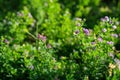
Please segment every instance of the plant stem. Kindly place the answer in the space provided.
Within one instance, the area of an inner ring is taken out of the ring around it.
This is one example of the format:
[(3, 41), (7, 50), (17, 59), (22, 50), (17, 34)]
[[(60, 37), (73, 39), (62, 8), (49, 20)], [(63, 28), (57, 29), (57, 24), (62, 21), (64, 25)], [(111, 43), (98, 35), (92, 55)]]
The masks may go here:
[(38, 36), (38, 24), (36, 24), (36, 39), (37, 37), (36, 42), (36, 49), (38, 53), (38, 43), (39, 45)]

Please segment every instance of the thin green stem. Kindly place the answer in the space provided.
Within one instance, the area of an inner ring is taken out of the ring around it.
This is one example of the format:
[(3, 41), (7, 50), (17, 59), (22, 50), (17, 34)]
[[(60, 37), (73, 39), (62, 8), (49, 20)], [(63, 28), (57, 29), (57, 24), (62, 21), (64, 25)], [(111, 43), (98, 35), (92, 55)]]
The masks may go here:
[(34, 35), (29, 32), (26, 33), (28, 34), (36, 40), (37, 39)]
[[(38, 37), (38, 23), (36, 26), (36, 38), (39, 38)], [(39, 42), (38, 39), (36, 39), (36, 47), (38, 53), (38, 46)]]

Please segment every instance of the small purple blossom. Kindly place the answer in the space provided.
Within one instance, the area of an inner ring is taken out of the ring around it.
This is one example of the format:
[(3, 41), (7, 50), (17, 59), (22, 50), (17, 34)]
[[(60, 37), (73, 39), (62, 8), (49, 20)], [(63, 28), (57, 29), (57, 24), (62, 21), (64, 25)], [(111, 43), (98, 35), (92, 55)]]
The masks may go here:
[(109, 23), (112, 24), (113, 23), (110, 19)]
[(118, 38), (118, 35), (116, 34), (112, 34), (110, 35), (116, 38)]
[(83, 29), (84, 33), (87, 35), (91, 34), (90, 33), (88, 29), (84, 28)]
[(38, 39), (41, 39), (42, 37), (42, 35), (40, 34), (38, 34)]
[(103, 22), (107, 21), (103, 18), (101, 18), (101, 21)]
[(109, 17), (107, 16), (106, 15), (104, 19), (107, 21), (109, 21)]
[(6, 39), (3, 41), (7, 44), (9, 44), (9, 41)]
[(115, 25), (113, 25), (112, 28), (115, 29), (118, 27)]
[(115, 44), (111, 41), (107, 41), (107, 44), (111, 45)]
[(46, 40), (46, 36), (44, 36), (40, 34), (38, 34), (38, 39), (41, 39), (44, 43)]
[(76, 35), (80, 33), (80, 32), (81, 31), (77, 30), (73, 33)]
[(47, 48), (52, 48), (50, 44), (47, 44)]
[(98, 39), (99, 42), (102, 42), (103, 40), (100, 36)]
[(101, 30), (105, 33), (107, 31), (106, 28), (104, 28)]
[(46, 36), (43, 36), (42, 39), (43, 42), (47, 41), (46, 40)]
[(81, 26), (81, 24), (80, 23), (76, 23), (76, 26)]
[(110, 20), (108, 16), (103, 17), (105, 18), (101, 18), (101, 21), (105, 22), (108, 21), (106, 22), (110, 21)]
[(90, 43), (93, 45), (96, 43), (94, 41)]

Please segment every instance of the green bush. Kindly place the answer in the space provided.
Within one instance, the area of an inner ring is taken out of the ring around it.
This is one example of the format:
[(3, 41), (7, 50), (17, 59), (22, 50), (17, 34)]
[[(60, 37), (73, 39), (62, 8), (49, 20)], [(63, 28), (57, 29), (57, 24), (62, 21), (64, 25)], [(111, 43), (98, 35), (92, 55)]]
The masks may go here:
[[(113, 4), (109, 2), (107, 6), (107, 0), (103, 1), (104, 0), (91, 0), (93, 1), (88, 0), (84, 1), (85, 0), (78, 0), (69, 2), (68, 0), (20, 0), (16, 5), (14, 0), (10, 1), (6, 1), (0, 0), (0, 7), (2, 8), (0, 12), (2, 16), (0, 19), (0, 77), (1, 80), (41, 80), (119, 80), (120, 78), (119, 71), (120, 73), (120, 57), (119, 53), (120, 31), (120, 24), (118, 14), (119, 16), (119, 3), (120, 1), (116, 2), (112, 0)], [(109, 16), (102, 17), (107, 14), (108, 12), (111, 17), (107, 17)], [(113, 18), (112, 12), (117, 12)], [(113, 7), (112, 9), (108, 9), (111, 4)], [(117, 4), (117, 6), (113, 5)]]

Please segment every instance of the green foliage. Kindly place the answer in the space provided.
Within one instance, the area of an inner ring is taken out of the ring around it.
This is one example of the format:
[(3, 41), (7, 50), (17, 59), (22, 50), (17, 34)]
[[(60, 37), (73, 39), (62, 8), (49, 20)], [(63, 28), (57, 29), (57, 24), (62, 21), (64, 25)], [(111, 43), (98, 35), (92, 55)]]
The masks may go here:
[[(120, 41), (120, 26), (119, 17), (115, 19), (119, 14), (119, 5), (120, 1), (114, 1), (112, 0), (113, 4), (109, 3), (107, 4), (107, 0), (103, 1), (104, 0), (71, 0), (71, 2), (68, 0), (18, 0), (17, 4), (15, 0), (5, 1), (1, 0), (0, 3), (0, 10), (1, 8), (0, 15), (1, 13), (0, 22), (0, 79), (3, 80), (43, 80), (120, 80), (120, 51), (119, 53), (120, 47), (119, 43)], [(110, 17), (106, 16), (100, 19), (100, 17), (108, 13)], [(113, 18), (112, 13), (117, 12)], [(110, 4), (114, 8), (109, 9)], [(117, 6), (113, 5), (117, 4)]]

